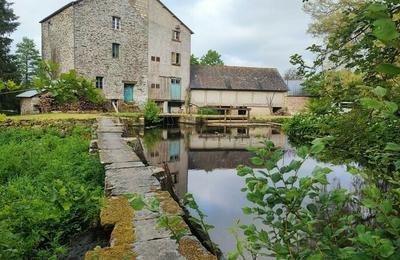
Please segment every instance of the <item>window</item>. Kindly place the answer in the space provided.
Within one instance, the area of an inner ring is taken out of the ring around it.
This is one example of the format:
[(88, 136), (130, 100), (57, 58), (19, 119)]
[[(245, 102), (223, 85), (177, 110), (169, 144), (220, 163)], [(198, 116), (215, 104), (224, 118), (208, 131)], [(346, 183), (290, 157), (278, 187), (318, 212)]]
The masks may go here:
[(173, 33), (172, 40), (176, 41), (180, 41), (180, 36), (181, 32), (178, 30), (173, 30)]
[(156, 57), (155, 56), (151, 56), (151, 61), (156, 61)]
[(160, 57), (156, 57), (156, 61), (159, 62), (160, 62)]
[(112, 57), (115, 58), (119, 58), (120, 50), (120, 44), (114, 43), (112, 45)]
[(181, 54), (179, 53), (172, 52), (172, 65), (177, 65), (177, 66), (181, 65)]
[(160, 84), (151, 84), (151, 88), (155, 89), (159, 89), (160, 88)]
[(180, 84), (181, 82), (181, 80), (177, 78), (172, 78), (171, 81), (172, 84)]
[(103, 88), (103, 79), (105, 78), (101, 77), (96, 77), (96, 88), (101, 89)]
[(119, 30), (121, 27), (121, 18), (113, 16), (112, 19), (112, 28), (115, 30)]

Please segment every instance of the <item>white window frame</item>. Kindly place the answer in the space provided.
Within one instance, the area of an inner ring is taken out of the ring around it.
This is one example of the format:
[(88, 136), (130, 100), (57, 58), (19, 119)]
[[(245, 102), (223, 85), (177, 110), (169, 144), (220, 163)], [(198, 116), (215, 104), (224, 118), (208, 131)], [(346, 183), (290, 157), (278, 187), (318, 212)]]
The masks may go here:
[(172, 65), (179, 66), (181, 65), (181, 55), (180, 53), (172, 52), (171, 59)]
[(104, 77), (98, 76), (97, 75), (96, 80), (95, 87), (98, 89), (103, 89), (104, 85)]

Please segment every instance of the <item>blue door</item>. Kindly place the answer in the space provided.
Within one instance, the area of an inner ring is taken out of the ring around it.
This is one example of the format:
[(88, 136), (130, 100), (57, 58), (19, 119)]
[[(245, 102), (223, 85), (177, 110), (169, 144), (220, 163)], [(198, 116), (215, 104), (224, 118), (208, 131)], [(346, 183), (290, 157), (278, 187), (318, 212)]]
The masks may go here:
[(171, 140), (173, 141), (169, 141), (168, 145), (169, 145), (168, 149), (169, 161), (179, 161), (180, 157), (180, 140)]
[(130, 84), (125, 84), (124, 89), (124, 101), (127, 103), (132, 103), (134, 100), (134, 85)]
[(181, 100), (181, 80), (179, 79), (173, 78), (172, 80), (171, 78), (170, 93), (170, 99), (173, 100)]

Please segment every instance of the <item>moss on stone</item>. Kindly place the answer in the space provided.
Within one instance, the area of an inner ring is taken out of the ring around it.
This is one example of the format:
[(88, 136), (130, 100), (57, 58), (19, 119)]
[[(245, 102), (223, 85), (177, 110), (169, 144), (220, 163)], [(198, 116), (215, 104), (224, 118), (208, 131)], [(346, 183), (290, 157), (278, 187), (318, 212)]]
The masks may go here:
[(102, 226), (113, 226), (114, 228), (111, 235), (111, 247), (107, 248), (97, 248), (86, 253), (85, 260), (100, 260), (123, 259), (130, 259), (128, 260), (136, 259), (135, 255), (132, 249), (135, 238), (135, 232), (133, 222), (134, 213), (133, 210), (129, 204), (128, 199), (124, 197), (112, 197), (114, 198), (107, 199), (105, 203), (105, 207), (102, 209), (100, 217)]
[(190, 260), (217, 260), (218, 258), (207, 251), (204, 248), (197, 240), (186, 238), (180, 240), (178, 249), (179, 253), (187, 259)]
[(156, 192), (156, 198), (159, 199), (162, 210), (168, 215), (183, 215), (183, 211), (181, 207), (179, 205), (171, 196), (168, 191), (158, 191), (160, 192)]

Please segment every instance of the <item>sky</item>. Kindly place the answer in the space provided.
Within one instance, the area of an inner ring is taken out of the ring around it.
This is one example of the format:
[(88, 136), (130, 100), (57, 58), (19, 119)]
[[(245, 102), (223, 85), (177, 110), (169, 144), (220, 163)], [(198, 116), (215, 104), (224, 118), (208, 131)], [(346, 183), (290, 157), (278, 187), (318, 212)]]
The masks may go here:
[[(192, 38), (192, 53), (200, 57), (210, 49), (215, 49), (221, 54), (226, 65), (258, 67), (267, 67), (278, 68), (282, 75), (291, 66), (289, 60), (290, 56), (296, 53), (302, 54), (306, 61), (310, 61), (313, 57), (304, 49), (318, 41), (306, 33), (310, 20), (309, 16), (302, 11), (302, 0), (162, 0), (180, 19), (194, 31)], [(72, 0), (9, 0), (14, 3), (13, 8), (21, 24), (12, 36), (14, 43), (13, 49), (15, 49), (15, 43), (20, 41), (24, 36), (34, 39), (39, 49), (41, 45), (41, 30), (39, 21)]]

